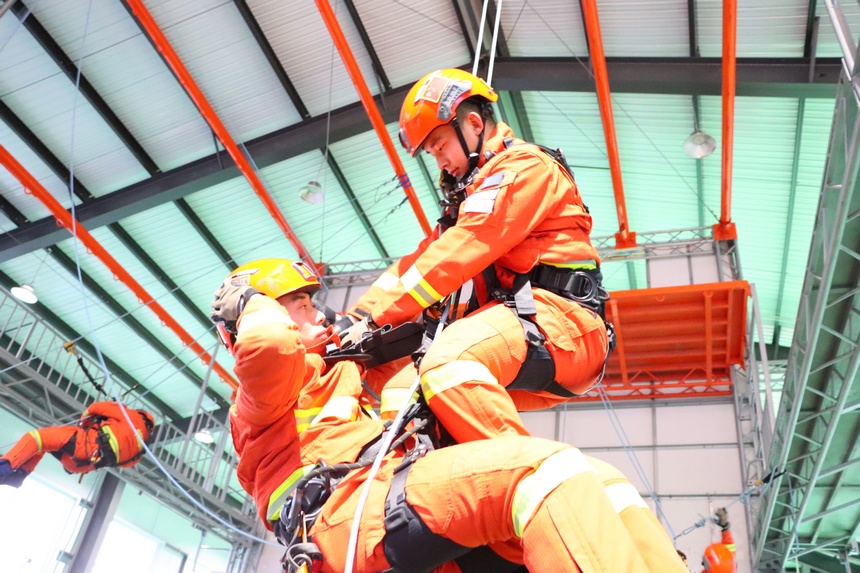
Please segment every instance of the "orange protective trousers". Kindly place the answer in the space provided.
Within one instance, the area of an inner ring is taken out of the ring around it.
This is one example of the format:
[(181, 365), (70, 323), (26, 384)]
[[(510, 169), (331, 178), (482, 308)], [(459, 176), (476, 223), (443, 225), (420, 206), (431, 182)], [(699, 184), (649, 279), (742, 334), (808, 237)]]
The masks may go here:
[[(570, 446), (540, 438), (512, 436), (436, 449), (414, 463), (405, 484), (405, 499), (432, 532), (467, 548), (490, 544), (494, 548), (502, 544), (510, 551), (502, 552), (508, 560), (524, 563), (529, 570), (545, 573), (598, 572), (648, 572), (683, 573), (685, 569), (666, 534), (631, 486), (613, 467), (583, 455)], [(342, 481), (324, 507), (310, 534), (323, 553), (323, 572), (344, 572), (349, 536), (367, 469), (355, 471)], [(359, 527), (354, 571), (368, 573), (384, 571), (390, 567), (383, 550), (384, 506), (393, 471), (402, 458), (388, 458), (373, 481)], [(564, 459), (582, 460), (587, 469), (570, 470), (550, 471), (550, 485), (527, 483), (545, 461), (557, 454), (571, 454)], [(436, 564), (436, 573), (452, 573), (459, 570), (455, 563)], [(533, 511), (522, 513), (523, 506), (530, 506)], [(618, 486), (627, 487), (619, 493)]]
[[(509, 434), (529, 435), (517, 412), (548, 408), (569, 399), (544, 391), (534, 392), (520, 389), (506, 390), (507, 386), (513, 382), (526, 358), (528, 347), (522, 325), (513, 310), (494, 301), (466, 317), (451, 323), (432, 344), (420, 364), (421, 388), (430, 408), (455, 440), (459, 443)], [(603, 320), (590, 311), (553, 295), (545, 295), (552, 305), (536, 299), (537, 322), (547, 334), (546, 344), (555, 365), (555, 379), (562, 387), (581, 395), (592, 386), (601, 372), (606, 355), (607, 337), (604, 328), (581, 328), (577, 326)], [(406, 368), (388, 382), (384, 390), (381, 416), (391, 419), (403, 400), (385, 401), (385, 395), (397, 395), (397, 389), (407, 388), (415, 381), (415, 368)]]
[[(35, 430), (24, 435), (3, 457), (8, 460), (13, 470), (22, 469), (29, 473), (38, 465), (45, 453), (62, 451), (73, 437), (75, 441), (73, 455), (63, 452), (59, 458), (63, 466), (69, 473), (85, 473), (95, 469), (93, 463), (93, 456), (98, 454), (99, 449), (96, 439), (99, 432), (95, 429), (87, 430), (74, 426), (53, 426)], [(38, 433), (38, 439), (34, 434)]]

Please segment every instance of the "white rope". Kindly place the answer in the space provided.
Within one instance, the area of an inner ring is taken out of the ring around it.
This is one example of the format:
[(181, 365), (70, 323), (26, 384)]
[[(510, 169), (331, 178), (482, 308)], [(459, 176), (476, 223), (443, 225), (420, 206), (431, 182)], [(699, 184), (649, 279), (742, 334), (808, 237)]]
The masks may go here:
[(499, 0), (496, 8), (496, 14), (489, 58), (488, 70), (486, 79), (486, 83), (492, 87), (492, 79), (495, 56), (500, 24), (502, 5), (502, 0)]
[(472, 75), (477, 75), (477, 69), (480, 58), (484, 27), (486, 22), (486, 18), (488, 3), (489, 0), (484, 0), (476, 45), (475, 52), (475, 58), (473, 64)]
[(352, 573), (357, 545), (358, 530), (361, 524), (361, 517), (368, 497), (371, 484), (381, 465), (382, 461), (395, 437), (398, 428), (410, 404), (412, 395), (416, 392), (420, 383), (420, 376), (416, 376), (415, 380), (409, 390), (404, 402), (391, 425), (385, 433), (382, 441), (381, 448), (374, 461), (362, 488), (351, 527), (345, 566), (345, 573)]
[[(363, 486), (352, 523), (348, 545), (348, 550), (345, 565), (345, 573), (353, 573), (354, 559), (356, 553), (358, 530), (360, 526), (361, 518), (369, 492), (370, 486), (380, 466), (382, 461), (394, 439), (406, 411), (410, 405), (412, 397), (418, 389), (420, 382), (420, 375), (418, 375), (409, 390), (402, 405), (398, 411), (394, 420), (384, 436), (381, 448), (375, 459)], [(448, 318), (449, 310), (457, 302), (450, 302), (446, 306), (438, 324), (433, 341), (437, 340)]]

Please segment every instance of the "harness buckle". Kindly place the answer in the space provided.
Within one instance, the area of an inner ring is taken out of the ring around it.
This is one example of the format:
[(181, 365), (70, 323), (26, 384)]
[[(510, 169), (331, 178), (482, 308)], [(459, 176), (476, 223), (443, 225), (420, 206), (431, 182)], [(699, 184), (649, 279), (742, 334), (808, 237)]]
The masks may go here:
[(604, 320), (606, 331), (609, 351), (614, 351), (617, 345), (617, 337), (614, 329), (614, 325), (610, 322)]
[(499, 288), (495, 288), (490, 292), (490, 296), (494, 299), (500, 302), (505, 306), (509, 308), (516, 308), (516, 301), (514, 295)]
[(534, 347), (539, 347), (544, 345), (542, 344), (546, 341), (546, 337), (536, 328), (532, 329), (525, 329), (525, 337), (527, 344)]
[(284, 570), (290, 573), (320, 573), (323, 562), (323, 556), (318, 546), (311, 542), (304, 542), (302, 543), (296, 543), (290, 546), (285, 553), (281, 562)]

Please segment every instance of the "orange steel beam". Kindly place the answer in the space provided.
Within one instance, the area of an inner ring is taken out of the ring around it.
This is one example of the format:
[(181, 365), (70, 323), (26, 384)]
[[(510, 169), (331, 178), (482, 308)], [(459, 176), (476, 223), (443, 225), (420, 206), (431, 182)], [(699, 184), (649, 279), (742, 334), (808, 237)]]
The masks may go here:
[(126, 0), (128, 5), (158, 50), (167, 62), (184, 88), (239, 169), (244, 176), (301, 258), (314, 266), (314, 268), (319, 268), (308, 251), (303, 245), (288, 224), (284, 216), (247, 159), (241, 151), (194, 80), (141, 0)]
[(124, 284), (135, 294), (141, 303), (151, 309), (180, 339), (185, 345), (199, 355), (205, 363), (211, 365), (222, 380), (234, 389), (238, 389), (238, 384), (229, 373), (208, 354), (179, 324), (108, 252), (78, 221), (74, 220), (71, 214), (0, 144), (0, 161), (6, 168), (24, 187), (26, 193), (31, 193), (45, 205), (56, 219), (58, 224), (71, 232)]
[(607, 150), (619, 224), (619, 232), (615, 234), (616, 242), (616, 248), (630, 248), (636, 246), (636, 233), (629, 230), (618, 148), (617, 145), (607, 71), (597, 8), (595, 0), (582, 0), (581, 4), (583, 9), (591, 55), (590, 59), (592, 64), (607, 147)]
[(721, 197), (721, 213), (719, 223), (714, 226), (714, 237), (718, 240), (729, 240), (738, 238), (735, 225), (731, 220), (731, 203), (734, 117), (734, 108), (736, 88), (736, 44), (737, 10), (736, 0), (724, 0), (723, 5), (722, 97), (722, 174)]
[(316, 0), (317, 6), (359, 95), (362, 103), (390, 161), (397, 175), (401, 185), (425, 235), (429, 236), (432, 230), (415, 192), (410, 180), (393, 144), (380, 113), (371, 95), (348, 43), (330, 6), (328, 0)]

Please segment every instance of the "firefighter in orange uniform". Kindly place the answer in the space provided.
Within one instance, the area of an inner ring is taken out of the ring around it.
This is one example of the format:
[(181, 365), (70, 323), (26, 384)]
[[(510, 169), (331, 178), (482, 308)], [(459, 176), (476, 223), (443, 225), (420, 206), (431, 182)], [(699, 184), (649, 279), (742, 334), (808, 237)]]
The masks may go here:
[(703, 573), (733, 573), (737, 571), (737, 567), (734, 557), (736, 550), (735, 544), (728, 519), (727, 510), (724, 508), (718, 508), (715, 513), (714, 521), (721, 529), (721, 541), (707, 546), (703, 554), (702, 564), (703, 568)]
[[(464, 196), (447, 229), (422, 242), (414, 253), (402, 258), (379, 278), (367, 295), (372, 305), (360, 299), (350, 313), (365, 317), (340, 334), (344, 344), (358, 340), (363, 333), (386, 324), (397, 326), (450, 294), (472, 278), (474, 285), (473, 312), (447, 327), (421, 360), (419, 372), (424, 399), (458, 443), (505, 434), (528, 435), (516, 410), (541, 410), (587, 392), (601, 376), (610, 343), (602, 313), (607, 296), (600, 283), (599, 256), (589, 237), (593, 223), (569, 171), (545, 149), (517, 140), (508, 125), (493, 120), (490, 104), (498, 99), (496, 92), (478, 77), (455, 68), (432, 72), (417, 82), (407, 95), (400, 114), (400, 140), (412, 156), (423, 149), (436, 159), (439, 169), (456, 179), (460, 196), (449, 198), (454, 203)], [(391, 398), (399, 402), (403, 394)]]
[(131, 427), (118, 403), (105, 401), (92, 403), (83, 414), (77, 426), (56, 426), (37, 429), (25, 434), (10, 451), (0, 458), (0, 483), (18, 487), (40, 462), (45, 453), (51, 453), (58, 458), (68, 473), (81, 474), (104, 467), (130, 467), (138, 462), (144, 451), (137, 436), (147, 443), (150, 438), (155, 418), (147, 411), (124, 408), (133, 425)]
[[(491, 441), (458, 445), (428, 452), (396, 448), (386, 453), (372, 484), (364, 511), (358, 512), (358, 500), (385, 425), (361, 407), (361, 367), (350, 359), (327, 365), (321, 356), (309, 351), (327, 336), (321, 319), (313, 312), (309, 293), (301, 290), (310, 281), (292, 264), (270, 265), (254, 261), (229, 277), (216, 293), (211, 316), (235, 357), (235, 371), (240, 383), (230, 414), (231, 430), (239, 462), (237, 472), (240, 483), (254, 498), (262, 521), (288, 545), (287, 555), (309, 544), (294, 544), (295, 525), (308, 522), (309, 541), (319, 548), (324, 572), (344, 571), (353, 517), (360, 516), (354, 570), (370, 573), (385, 570), (455, 572), (475, 570), (462, 566), (491, 543), (511, 546), (514, 562), (492, 555), (492, 571), (522, 571), (522, 562), (532, 571), (553, 572), (590, 571), (684, 571), (670, 541), (633, 487), (612, 467), (587, 457), (569, 445), (534, 437), (503, 436)], [(308, 389), (325, 389), (326, 399), (318, 414), (300, 431), (295, 415), (300, 401)], [(287, 291), (276, 300), (265, 295), (267, 272)]]

